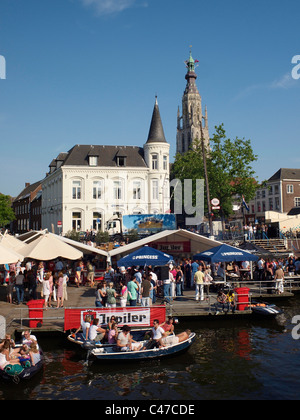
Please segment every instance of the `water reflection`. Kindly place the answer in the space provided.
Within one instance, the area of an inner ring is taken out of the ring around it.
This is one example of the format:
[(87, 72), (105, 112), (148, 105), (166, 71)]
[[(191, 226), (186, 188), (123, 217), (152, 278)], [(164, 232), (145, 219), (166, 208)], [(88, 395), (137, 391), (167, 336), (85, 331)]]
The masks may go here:
[(290, 301), (282, 303), (285, 313), (276, 320), (253, 320), (201, 321), (179, 325), (182, 331), (188, 326), (197, 333), (197, 340), (186, 354), (170, 359), (158, 361), (137, 362), (133, 364), (104, 365), (98, 362), (85, 366), (85, 353), (65, 340), (41, 339), (40, 343), (45, 352), (46, 364), (44, 371), (30, 382), (17, 386), (0, 385), (0, 399), (86, 399), (109, 400), (134, 399), (138, 400), (149, 399), (165, 400), (234, 399), (298, 399), (300, 390), (300, 341), (293, 340), (291, 336), (292, 325), (291, 320), (293, 316), (300, 313), (300, 300), (296, 297)]

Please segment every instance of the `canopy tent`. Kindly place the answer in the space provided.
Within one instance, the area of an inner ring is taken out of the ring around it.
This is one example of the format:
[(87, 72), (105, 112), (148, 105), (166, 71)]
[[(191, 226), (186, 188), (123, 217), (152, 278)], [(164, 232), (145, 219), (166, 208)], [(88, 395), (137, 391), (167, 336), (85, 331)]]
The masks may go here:
[[(213, 240), (195, 233), (185, 230), (178, 229), (180, 230), (166, 230), (142, 239), (124, 246), (119, 247), (116, 249), (109, 251), (110, 258), (115, 257), (122, 257), (146, 245), (154, 247), (161, 251), (174, 255), (180, 254), (182, 256), (189, 257), (195, 254), (212, 248), (222, 244), (221, 242)], [(181, 251), (173, 252), (174, 246), (179, 247)], [(186, 244), (188, 248), (184, 248)]]
[(145, 246), (141, 248), (130, 254), (118, 261), (118, 267), (125, 266), (123, 267), (142, 266), (148, 265), (155, 266), (163, 266), (171, 262), (174, 259), (169, 255), (148, 246)]
[(48, 233), (45, 233), (33, 241), (29, 244), (25, 244), (19, 251), (24, 257), (42, 261), (47, 261), (55, 259), (60, 257), (66, 259), (75, 260), (79, 259), (83, 257), (83, 253), (71, 246), (56, 238), (56, 236)]
[(0, 264), (11, 264), (20, 261), (22, 262), (24, 259), (23, 255), (20, 254), (12, 249), (0, 244)]
[(200, 260), (207, 261), (212, 263), (221, 262), (232, 262), (253, 261), (257, 261), (259, 257), (250, 253), (234, 247), (230, 246), (226, 244), (221, 245), (204, 252), (194, 255), (193, 260)]

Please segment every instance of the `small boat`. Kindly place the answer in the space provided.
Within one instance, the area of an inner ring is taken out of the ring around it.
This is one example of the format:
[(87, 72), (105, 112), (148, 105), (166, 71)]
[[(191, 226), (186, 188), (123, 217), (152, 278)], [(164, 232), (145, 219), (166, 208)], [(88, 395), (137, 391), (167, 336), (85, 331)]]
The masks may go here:
[(40, 352), (41, 360), (34, 366), (29, 367), (27, 368), (25, 367), (21, 370), (19, 367), (19, 372), (14, 374), (4, 370), (0, 369), (0, 379), (7, 382), (12, 382), (16, 384), (21, 383), (19, 382), (25, 380), (29, 380), (33, 377), (39, 372), (41, 371), (44, 365), (44, 359), (42, 350), (40, 348)]
[(251, 310), (253, 314), (253, 315), (257, 316), (270, 317), (275, 317), (283, 313), (283, 310), (278, 307), (274, 304), (264, 303), (253, 302), (247, 309)]
[[(99, 360), (106, 362), (107, 361), (136, 361), (147, 360), (160, 359), (173, 356), (178, 355), (188, 350), (195, 340), (196, 336), (196, 333), (191, 333), (188, 338), (184, 341), (180, 342), (176, 344), (171, 344), (164, 347), (129, 351), (116, 351), (116, 346), (110, 345), (111, 346), (95, 347), (88, 351), (87, 360), (90, 355), (94, 357)], [(149, 340), (139, 342), (144, 346), (147, 347)]]

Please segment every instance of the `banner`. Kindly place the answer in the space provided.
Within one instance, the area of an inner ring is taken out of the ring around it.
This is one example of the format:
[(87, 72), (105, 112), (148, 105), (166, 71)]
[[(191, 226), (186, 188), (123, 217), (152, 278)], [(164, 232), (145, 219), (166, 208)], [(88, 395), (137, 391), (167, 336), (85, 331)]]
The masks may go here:
[(160, 323), (164, 322), (166, 319), (166, 306), (153, 306), (151, 307), (128, 307), (124, 308), (120, 307), (116, 308), (91, 308), (65, 309), (64, 331), (72, 329), (78, 329), (80, 326), (86, 315), (91, 315), (92, 319), (98, 318), (101, 325), (107, 325), (111, 317), (115, 316), (116, 320), (120, 326), (127, 325), (131, 327), (151, 327), (154, 319), (158, 319)]

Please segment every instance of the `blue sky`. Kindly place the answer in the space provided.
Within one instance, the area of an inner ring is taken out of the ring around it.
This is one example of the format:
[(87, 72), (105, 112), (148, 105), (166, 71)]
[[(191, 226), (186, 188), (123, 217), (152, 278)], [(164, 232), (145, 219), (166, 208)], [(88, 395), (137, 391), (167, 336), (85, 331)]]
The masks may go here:
[(294, 80), (291, 76), (293, 56), (300, 54), (299, 33), (300, 0), (254, 0), (250, 1), (238, 0), (79, 0), (0, 0), (0, 55), (6, 59), (6, 80), (0, 80), (0, 135), (1, 147), (0, 192), (16, 196), (23, 188), (25, 182), (34, 182), (43, 178), (52, 159), (76, 144), (113, 144), (142, 146), (147, 139), (156, 93), (167, 140), (171, 145), (171, 155), (175, 156), (177, 113), (185, 86), (185, 65), (191, 44), (194, 58), (199, 60), (197, 85), (202, 97), (202, 104), (208, 107), (210, 135), (214, 132), (214, 126), (223, 122), (228, 136), (250, 138), (255, 152), (260, 156), (255, 168), (259, 181), (268, 178), (281, 167), (300, 168), (299, 139), (300, 80)]

